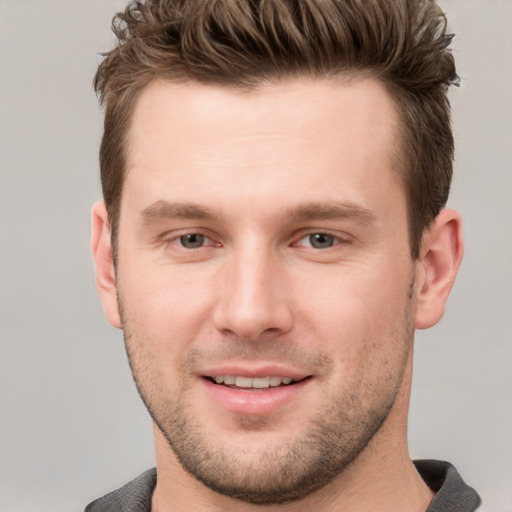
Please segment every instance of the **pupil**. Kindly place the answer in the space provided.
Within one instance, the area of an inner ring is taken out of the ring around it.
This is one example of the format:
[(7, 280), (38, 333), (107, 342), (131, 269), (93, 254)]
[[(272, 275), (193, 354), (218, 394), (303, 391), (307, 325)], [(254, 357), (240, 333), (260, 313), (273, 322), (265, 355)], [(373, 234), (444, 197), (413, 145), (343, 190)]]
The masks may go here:
[(198, 234), (190, 234), (180, 237), (180, 241), (182, 245), (186, 248), (197, 248), (201, 247), (204, 243), (204, 235)]
[(328, 248), (333, 246), (334, 241), (334, 237), (331, 235), (323, 233), (317, 233), (310, 236), (310, 242), (313, 248)]

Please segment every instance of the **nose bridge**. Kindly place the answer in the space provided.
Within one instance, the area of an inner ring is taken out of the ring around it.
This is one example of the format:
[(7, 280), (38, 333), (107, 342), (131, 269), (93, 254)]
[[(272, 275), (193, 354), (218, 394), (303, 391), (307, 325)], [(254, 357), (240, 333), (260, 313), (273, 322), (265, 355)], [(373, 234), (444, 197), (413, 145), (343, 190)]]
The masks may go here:
[(222, 331), (230, 331), (240, 338), (248, 340), (256, 340), (265, 333), (271, 332), (275, 334), (285, 332), (291, 328), (291, 314), (283, 285), (284, 277), (278, 256), (270, 248), (253, 242), (234, 249), (226, 260), (217, 311), (216, 320), (217, 328)]

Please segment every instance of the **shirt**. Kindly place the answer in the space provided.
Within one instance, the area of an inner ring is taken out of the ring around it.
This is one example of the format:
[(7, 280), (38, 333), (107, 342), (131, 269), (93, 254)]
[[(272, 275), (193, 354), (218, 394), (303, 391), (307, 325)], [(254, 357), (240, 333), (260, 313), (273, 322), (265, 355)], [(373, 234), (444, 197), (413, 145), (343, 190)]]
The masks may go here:
[[(420, 460), (414, 462), (417, 470), (425, 482), (436, 494), (426, 512), (476, 512), (481, 502), (480, 498), (476, 491), (465, 483), (453, 465), (447, 462), (432, 460)], [(143, 473), (135, 479), (122, 487), (93, 502), (87, 506), (84, 512), (151, 512), (151, 500), (157, 477), (156, 469), (154, 468)]]

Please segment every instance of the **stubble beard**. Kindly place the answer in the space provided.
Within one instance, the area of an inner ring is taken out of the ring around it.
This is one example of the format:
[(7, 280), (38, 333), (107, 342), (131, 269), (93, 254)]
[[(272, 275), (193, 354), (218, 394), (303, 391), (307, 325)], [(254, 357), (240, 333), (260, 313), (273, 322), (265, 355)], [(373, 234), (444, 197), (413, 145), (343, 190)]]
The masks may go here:
[(246, 502), (262, 505), (277, 504), (299, 500), (328, 484), (343, 471), (358, 456), (381, 426), (390, 409), (386, 408), (384, 413), (371, 416), (360, 426), (349, 426), (351, 430), (331, 424), (325, 419), (312, 421), (306, 432), (297, 440), (293, 440), (279, 447), (264, 445), (256, 458), (254, 454), (236, 453), (232, 449), (212, 448), (210, 442), (206, 439), (191, 419), (181, 412), (171, 414), (160, 422), (150, 410), (154, 420), (181, 464), (186, 471), (209, 488), (220, 494)]
[[(366, 447), (380, 430), (395, 403), (410, 354), (404, 347), (412, 344), (413, 328), (408, 307), (404, 330), (396, 341), (397, 346), (402, 348), (398, 367), (377, 381), (377, 386), (365, 388), (366, 383), (361, 381), (356, 392), (352, 389), (328, 397), (299, 437), (278, 446), (264, 445), (257, 454), (236, 453), (228, 446), (218, 446), (204, 432), (187, 402), (186, 392), (188, 385), (185, 378), (180, 392), (173, 396), (163, 388), (162, 383), (151, 369), (156, 367), (140, 338), (134, 335), (123, 315), (123, 325), (126, 350), (137, 389), (153, 420), (162, 433), (183, 468), (200, 482), (219, 494), (254, 504), (267, 505), (296, 501), (325, 486), (345, 471)], [(265, 430), (266, 418), (257, 416), (245, 421), (241, 418), (238, 425), (240, 430), (252, 431), (257, 435), (260, 430)], [(363, 411), (360, 404), (363, 400), (367, 404)], [(330, 362), (324, 360), (327, 369)], [(284, 352), (291, 350), (285, 346)]]

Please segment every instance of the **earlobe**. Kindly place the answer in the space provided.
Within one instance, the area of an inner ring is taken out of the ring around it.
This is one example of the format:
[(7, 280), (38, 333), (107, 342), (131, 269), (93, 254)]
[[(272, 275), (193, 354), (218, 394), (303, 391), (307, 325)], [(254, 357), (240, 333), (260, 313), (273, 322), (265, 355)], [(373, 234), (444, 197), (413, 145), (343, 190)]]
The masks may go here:
[(117, 289), (113, 257), (110, 239), (110, 232), (108, 215), (104, 202), (98, 202), (93, 206), (91, 218), (91, 248), (93, 257), (95, 264), (95, 273), (96, 287), (102, 303), (105, 313), (107, 319), (114, 327), (121, 328), (121, 322), (117, 299)]
[(423, 238), (420, 257), (417, 262), (416, 282), (417, 304), (415, 319), (416, 329), (424, 329), (435, 325), (443, 316), (447, 299), (454, 283), (463, 255), (462, 221), (459, 214), (453, 210), (444, 209), (439, 213), (430, 229), (426, 230)]

